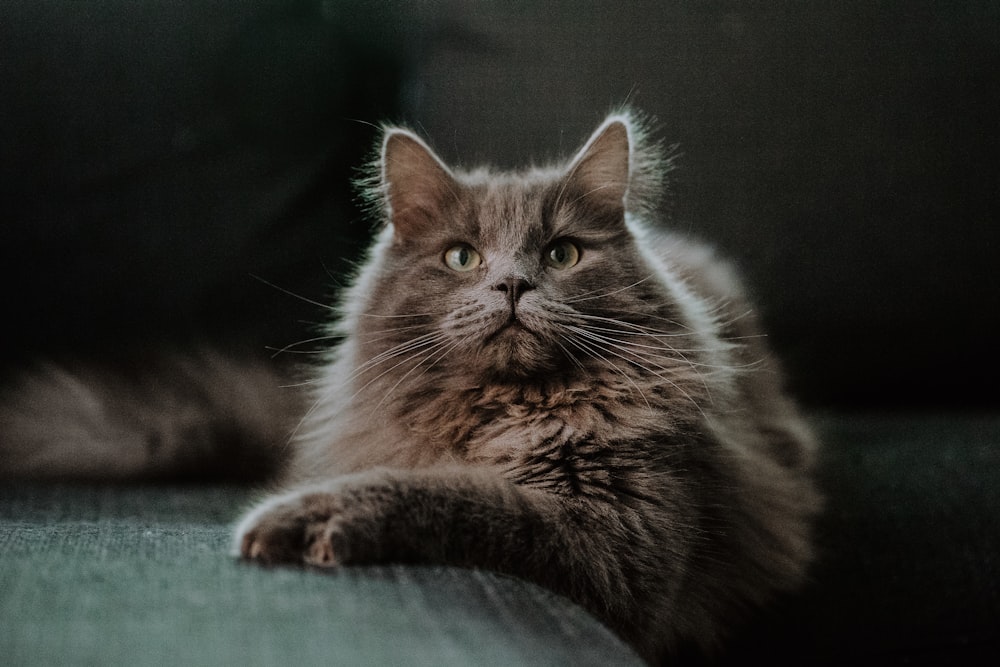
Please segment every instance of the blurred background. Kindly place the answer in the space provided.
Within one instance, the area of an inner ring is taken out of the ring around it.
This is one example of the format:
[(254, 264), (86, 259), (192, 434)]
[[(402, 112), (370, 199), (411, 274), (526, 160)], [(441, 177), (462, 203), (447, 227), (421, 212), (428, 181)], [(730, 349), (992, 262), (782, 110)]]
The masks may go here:
[(574, 150), (609, 110), (625, 101), (655, 118), (661, 139), (682, 154), (671, 177), (670, 224), (714, 243), (740, 265), (798, 393), (814, 406), (837, 408), (997, 408), (1000, 404), (997, 322), (1000, 187), (1000, 6), (995, 2), (653, 2), (528, 2), (269, 0), (220, 2), (7, 0), (0, 7), (0, 272), (4, 366), (50, 353), (92, 353), (149, 340), (240, 340), (263, 349), (307, 338), (324, 312), (301, 298), (327, 302), (369, 239), (372, 224), (361, 215), (348, 181), (370, 156), (379, 121), (408, 122), (451, 162), (508, 166), (563, 157)]

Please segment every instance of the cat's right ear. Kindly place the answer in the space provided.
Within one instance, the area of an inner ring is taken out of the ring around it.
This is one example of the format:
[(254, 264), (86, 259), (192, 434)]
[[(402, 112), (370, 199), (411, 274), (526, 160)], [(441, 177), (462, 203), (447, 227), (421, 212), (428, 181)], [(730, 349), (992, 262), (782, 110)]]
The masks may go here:
[(428, 229), (440, 225), (446, 205), (456, 197), (459, 187), (449, 169), (422, 140), (407, 130), (392, 128), (385, 131), (381, 156), (381, 183), (387, 216), (394, 228), (394, 233), (401, 238), (417, 236)]

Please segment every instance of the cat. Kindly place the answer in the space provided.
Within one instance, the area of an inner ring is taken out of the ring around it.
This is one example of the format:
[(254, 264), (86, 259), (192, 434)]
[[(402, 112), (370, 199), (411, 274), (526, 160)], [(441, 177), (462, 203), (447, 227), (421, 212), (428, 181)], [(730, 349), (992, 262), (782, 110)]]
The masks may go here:
[(539, 583), (581, 604), (655, 663), (692, 644), (712, 653), (747, 612), (800, 583), (813, 556), (810, 532), (822, 500), (812, 480), (817, 443), (783, 384), (733, 270), (707, 247), (665, 231), (660, 206), (669, 164), (638, 113), (625, 109), (610, 115), (566, 164), (508, 172), (451, 169), (413, 131), (387, 126), (363, 192), (381, 228), (326, 336), (339, 341), (314, 368), (301, 392), (273, 367), (202, 349), (153, 355), (141, 348), (118, 363), (47, 363), (23, 375), (0, 395), (0, 478), (128, 480), (193, 477), (256, 479), (282, 468), (281, 488), (248, 512), (235, 529), (234, 556), (256, 563), (335, 567), (366, 563), (436, 563), (495, 570)]
[(611, 114), (564, 165), (510, 172), (451, 169), (414, 132), (386, 126), (365, 194), (382, 227), (328, 331), (341, 341), (315, 370), (283, 488), (248, 512), (235, 529), (234, 556), (263, 565), (292, 564), (325, 568), (374, 563), (436, 563), (489, 569), (537, 582), (581, 604), (655, 663), (692, 644), (713, 652), (745, 613), (800, 583), (813, 556), (810, 527), (822, 500), (812, 480), (817, 443), (789, 396), (733, 270), (708, 248), (663, 230), (658, 209), (668, 165), (641, 116), (627, 109)]

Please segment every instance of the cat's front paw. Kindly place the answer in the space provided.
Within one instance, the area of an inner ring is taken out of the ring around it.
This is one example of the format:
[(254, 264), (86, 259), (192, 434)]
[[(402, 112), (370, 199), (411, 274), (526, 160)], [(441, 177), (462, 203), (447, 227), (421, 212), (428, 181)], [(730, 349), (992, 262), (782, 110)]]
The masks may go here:
[(272, 499), (249, 514), (237, 530), (237, 555), (246, 560), (266, 565), (291, 564), (303, 564), (321, 567), (334, 567), (349, 562), (350, 554), (344, 528), (345, 518), (344, 503), (337, 493), (313, 491), (303, 492)]

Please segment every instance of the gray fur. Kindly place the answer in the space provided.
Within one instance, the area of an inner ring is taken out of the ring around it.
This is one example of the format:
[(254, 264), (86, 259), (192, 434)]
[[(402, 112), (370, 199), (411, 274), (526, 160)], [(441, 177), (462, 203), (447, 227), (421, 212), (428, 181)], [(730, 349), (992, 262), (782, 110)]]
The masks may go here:
[[(652, 661), (668, 656), (687, 640), (712, 650), (744, 612), (799, 584), (812, 557), (809, 525), (821, 502), (810, 478), (816, 443), (781, 387), (781, 375), (762, 342), (752, 314), (730, 269), (706, 249), (658, 230), (654, 214), (665, 165), (629, 113), (611, 115), (567, 165), (515, 173), (452, 171), (409, 131), (388, 127), (368, 195), (386, 223), (346, 298), (331, 332), (345, 337), (315, 374), (310, 406), (297, 429), (296, 450), (285, 492), (268, 499), (239, 522), (235, 550), (241, 557), (264, 563), (305, 563), (327, 567), (372, 562), (438, 562), (493, 569), (534, 580), (574, 599), (610, 625)], [(579, 264), (557, 270), (543, 261), (555, 241), (568, 238), (580, 248)], [(467, 244), (482, 261), (466, 273), (446, 267), (444, 256), (455, 244)]]
[(287, 459), (288, 434), (302, 408), (302, 395), (283, 386), (288, 382), (274, 367), (247, 358), (206, 351), (168, 352), (125, 353), (98, 362), (46, 362), (16, 376), (0, 394), (0, 478), (83, 481), (192, 480), (262, 480), (273, 477)]

